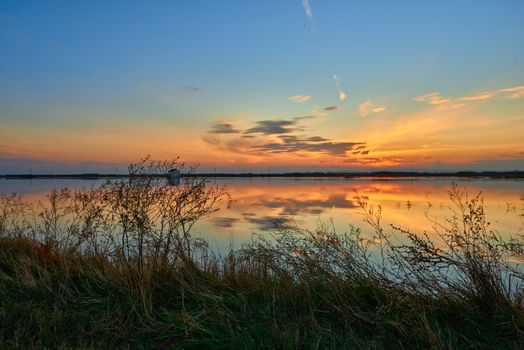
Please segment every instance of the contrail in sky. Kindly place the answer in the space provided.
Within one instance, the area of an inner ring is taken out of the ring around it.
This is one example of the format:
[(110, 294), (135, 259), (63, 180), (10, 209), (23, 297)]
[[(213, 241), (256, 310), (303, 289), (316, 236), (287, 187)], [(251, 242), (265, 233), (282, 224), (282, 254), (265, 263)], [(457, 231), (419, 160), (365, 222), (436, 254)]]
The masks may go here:
[(333, 74), (333, 78), (335, 81), (337, 87), (339, 91), (339, 99), (340, 101), (344, 101), (346, 99), (347, 95), (342, 89), (340, 85), (340, 82), (336, 74)]
[(306, 16), (309, 22), (311, 30), (314, 32), (316, 32), (317, 23), (316, 22), (315, 18), (313, 17), (312, 10), (310, 5), (309, 0), (302, 0), (302, 4), (305, 11)]

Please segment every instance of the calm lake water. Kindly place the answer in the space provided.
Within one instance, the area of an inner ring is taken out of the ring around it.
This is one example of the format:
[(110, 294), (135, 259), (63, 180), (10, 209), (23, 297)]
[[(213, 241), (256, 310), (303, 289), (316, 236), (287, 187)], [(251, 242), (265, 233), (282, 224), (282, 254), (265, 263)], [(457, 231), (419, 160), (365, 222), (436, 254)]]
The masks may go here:
[[(262, 234), (274, 229), (276, 223), (292, 220), (301, 227), (314, 229), (319, 222), (332, 220), (334, 228), (339, 232), (349, 231), (350, 224), (360, 228), (364, 234), (371, 235), (371, 231), (362, 220), (362, 212), (355, 199), (356, 193), (371, 202), (382, 206), (383, 226), (389, 232), (395, 231), (388, 225), (393, 224), (414, 232), (427, 231), (430, 235), (434, 234), (431, 219), (442, 223), (452, 215), (448, 192), (451, 188), (452, 181), (468, 189), (471, 196), (481, 192), (484, 199), (485, 211), (493, 229), (498, 231), (504, 238), (524, 233), (524, 180), (464, 179), (437, 179), (433, 178), (415, 179), (347, 179), (325, 178), (222, 178), (217, 180), (211, 179), (209, 183), (219, 185), (226, 184), (233, 201), (229, 209), (223, 208), (212, 216), (203, 220), (194, 228), (193, 233), (208, 239), (219, 247), (232, 241), (239, 244), (252, 238), (252, 234), (256, 232)], [(45, 200), (45, 195), (52, 189), (65, 187), (83, 189), (88, 189), (104, 181), (51, 179), (41, 180), (12, 180), (0, 179), (0, 193), (22, 193), (30, 201), (36, 202)]]

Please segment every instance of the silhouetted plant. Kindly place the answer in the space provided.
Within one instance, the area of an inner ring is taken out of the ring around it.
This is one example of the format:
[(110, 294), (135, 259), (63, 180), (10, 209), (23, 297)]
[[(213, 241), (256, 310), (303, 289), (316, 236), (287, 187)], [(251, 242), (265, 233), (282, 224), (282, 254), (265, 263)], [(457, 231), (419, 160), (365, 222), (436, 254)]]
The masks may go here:
[[(238, 348), (368, 348), (440, 348), (521, 348), (524, 344), (524, 312), (523, 271), (515, 264), (524, 261), (522, 235), (504, 241), (498, 233), (491, 230), (485, 214), (481, 194), (470, 197), (466, 190), (453, 185), (449, 194), (453, 205), (453, 216), (443, 224), (434, 221), (434, 232), (417, 234), (396, 226), (390, 232), (382, 227), (382, 208), (356, 194), (364, 220), (373, 230), (372, 236), (364, 235), (353, 225), (347, 233), (336, 232), (332, 222), (319, 222), (315, 229), (301, 228), (293, 222), (280, 223), (274, 232), (256, 238), (222, 257), (215, 255), (204, 240), (191, 236), (191, 229), (198, 220), (216, 211), (219, 201), (230, 201), (224, 188), (212, 186), (178, 161), (154, 162), (147, 158), (129, 167), (130, 177), (110, 180), (101, 186), (85, 191), (64, 189), (50, 192), (46, 203), (30, 206), (17, 194), (0, 198), (0, 345), (19, 347), (83, 347), (200, 348), (204, 346)], [(179, 186), (169, 186), (164, 175), (171, 168), (179, 169), (183, 175)]]
[[(141, 272), (147, 264), (157, 267), (168, 264), (175, 264), (181, 259), (190, 260), (192, 246), (191, 229), (196, 222), (216, 211), (220, 201), (226, 201), (229, 205), (229, 197), (224, 187), (209, 185), (206, 179), (194, 176), (195, 168), (186, 166), (177, 160), (169, 161), (152, 161), (147, 157), (138, 162), (129, 166), (129, 177), (108, 180), (104, 185), (87, 190), (72, 190), (68, 189), (54, 190), (47, 196), (47, 202), (33, 205), (24, 202), (18, 195), (2, 196), (0, 219), (0, 235), (7, 236), (33, 236), (59, 250), (79, 251), (94, 254), (104, 254), (116, 261), (120, 261), (130, 267), (137, 266)], [(183, 176), (179, 185), (173, 186), (167, 182), (166, 175), (170, 169), (177, 169)]]

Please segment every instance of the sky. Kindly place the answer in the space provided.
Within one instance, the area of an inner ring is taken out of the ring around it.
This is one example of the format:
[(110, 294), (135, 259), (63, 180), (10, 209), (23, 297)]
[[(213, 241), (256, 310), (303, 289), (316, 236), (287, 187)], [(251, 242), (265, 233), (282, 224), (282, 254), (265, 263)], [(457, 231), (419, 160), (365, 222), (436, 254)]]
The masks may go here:
[(117, 172), (148, 154), (154, 159), (180, 158), (187, 163), (199, 165), (202, 171), (352, 171), (376, 169), (473, 170), (524, 170), (524, 0), (356, 1), (344, 0), (146, 1), (57, 1), (1, 0), (0, 5), (0, 174), (22, 173)]

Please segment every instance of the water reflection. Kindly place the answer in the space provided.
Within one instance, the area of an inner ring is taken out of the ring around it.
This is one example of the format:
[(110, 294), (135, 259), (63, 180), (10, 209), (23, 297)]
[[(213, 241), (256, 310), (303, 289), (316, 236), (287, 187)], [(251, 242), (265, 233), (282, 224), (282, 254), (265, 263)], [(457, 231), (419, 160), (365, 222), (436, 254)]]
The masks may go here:
[(268, 208), (280, 209), (279, 215), (290, 215), (292, 216), (308, 214), (315, 215), (320, 215), (333, 208), (355, 208), (356, 206), (353, 201), (346, 198), (346, 194), (342, 193), (330, 193), (324, 198), (304, 198), (300, 199), (278, 196), (273, 197), (267, 196), (265, 198), (254, 204), (258, 206), (262, 206)]
[[(367, 229), (362, 222), (361, 210), (356, 201), (356, 195), (382, 207), (384, 227), (390, 230), (388, 225), (393, 224), (412, 231), (433, 233), (433, 221), (442, 223), (452, 215), (448, 193), (452, 180), (424, 179), (404, 181), (324, 179), (280, 179), (269, 183), (258, 180), (241, 181), (233, 180), (228, 182), (228, 190), (234, 200), (231, 208), (217, 213), (207, 224), (208, 233), (214, 231), (218, 234), (228, 234), (237, 237), (256, 231), (272, 231), (277, 224), (293, 221), (305, 227), (315, 227), (319, 220), (333, 219), (335, 229), (339, 232), (347, 231), (349, 223), (361, 227), (365, 233)], [(493, 228), (506, 237), (524, 232), (524, 224), (523, 181), (473, 180), (455, 179), (459, 186), (467, 187), (472, 195), (482, 192), (486, 211)], [(199, 229), (204, 230), (204, 224)]]
[[(392, 232), (388, 225), (393, 224), (414, 232), (433, 232), (431, 220), (443, 223), (451, 214), (448, 192), (452, 180), (446, 179), (390, 180), (378, 179), (357, 180), (339, 179), (295, 179), (289, 178), (271, 179), (271, 183), (264, 179), (213, 179), (217, 185), (226, 184), (233, 201), (230, 209), (224, 208), (195, 226), (194, 233), (213, 240), (234, 240), (240, 242), (250, 238), (251, 232), (266, 232), (274, 229), (276, 225), (292, 221), (303, 227), (314, 228), (320, 220), (333, 219), (334, 229), (338, 232), (348, 231), (350, 224), (361, 227), (365, 234), (371, 234), (362, 222), (361, 210), (356, 201), (356, 195), (382, 207), (384, 227)], [(457, 184), (468, 188), (472, 195), (481, 192), (484, 198), (485, 210), (493, 228), (505, 237), (524, 233), (524, 182), (513, 180), (478, 180), (456, 179)], [(0, 180), (0, 193), (24, 193), (29, 200), (35, 202), (45, 199), (45, 195), (52, 189), (63, 187), (89, 189), (102, 183), (104, 181), (70, 180)]]
[(241, 219), (229, 217), (217, 217), (210, 220), (217, 226), (217, 227), (227, 229), (234, 227), (240, 220)]

